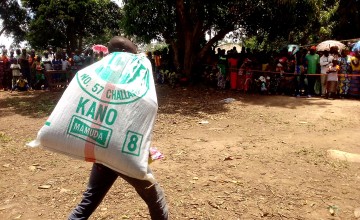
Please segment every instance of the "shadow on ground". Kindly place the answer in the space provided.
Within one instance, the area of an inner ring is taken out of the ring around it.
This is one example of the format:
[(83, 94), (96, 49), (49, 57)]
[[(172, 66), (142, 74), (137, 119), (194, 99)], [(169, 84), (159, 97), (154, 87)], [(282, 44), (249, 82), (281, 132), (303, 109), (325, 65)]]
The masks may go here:
[(302, 97), (300, 98), (282, 95), (270, 95), (250, 94), (246, 94), (235, 91), (225, 90), (221, 91), (208, 88), (195, 88), (191, 87), (183, 88), (178, 88), (172, 89), (165, 85), (157, 87), (158, 100), (160, 113), (169, 114), (180, 113), (184, 115), (195, 116), (200, 112), (210, 114), (214, 114), (228, 111), (225, 106), (227, 103), (223, 101), (230, 98), (241, 102), (240, 106), (258, 105), (260, 106), (277, 107), (293, 109), (305, 106), (316, 105), (321, 108), (332, 104), (327, 100), (323, 100), (317, 97), (309, 98)]
[(33, 91), (29, 92), (15, 92), (11, 93), (7, 92), (2, 92), (0, 102), (0, 117), (3, 117), (15, 114), (32, 117), (35, 118), (39, 118), (49, 116), (62, 94), (62, 92), (38, 91)]
[[(180, 114), (186, 116), (196, 116), (202, 113), (210, 114), (225, 113), (229, 110), (226, 107), (227, 103), (223, 100), (230, 98), (241, 102), (240, 106), (258, 105), (262, 106), (288, 108), (293, 109), (304, 106), (313, 105), (320, 107), (324, 107), (332, 104), (327, 100), (323, 100), (320, 98), (296, 98), (291, 96), (250, 94), (244, 94), (237, 91), (223, 90), (218, 90), (210, 88), (198, 87), (191, 87), (181, 88), (183, 87), (171, 88), (166, 85), (157, 85), (156, 89), (158, 98), (159, 111), (164, 114)], [(56, 104), (62, 95), (63, 91), (35, 91), (31, 92), (15, 92), (10, 94), (9, 92), (1, 92), (0, 97), (0, 117), (14, 114), (18, 114), (38, 118), (50, 115)]]

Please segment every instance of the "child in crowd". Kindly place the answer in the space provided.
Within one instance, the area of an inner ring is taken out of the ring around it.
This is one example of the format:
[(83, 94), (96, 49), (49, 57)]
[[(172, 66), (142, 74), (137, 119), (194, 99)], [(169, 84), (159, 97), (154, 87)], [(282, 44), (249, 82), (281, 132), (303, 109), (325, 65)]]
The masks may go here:
[(219, 69), (219, 73), (217, 74), (217, 78), (218, 80), (217, 85), (219, 89), (224, 89), (226, 88), (226, 84), (228, 75), (227, 76), (227, 71), (226, 71), (228, 67), (227, 58), (225, 55), (225, 50), (221, 50), (219, 54), (217, 65), (218, 69)]
[(32, 64), (35, 66), (36, 72), (35, 79), (35, 83), (34, 87), (36, 90), (40, 90), (40, 89), (44, 88), (44, 87), (46, 83), (45, 81), (44, 68), (45, 70), (44, 65), (41, 61), (41, 58), (39, 57), (37, 57), (36, 61)]
[(21, 75), (21, 67), (19, 63), (18, 65), (18, 60), (16, 59), (14, 59), (12, 64), (11, 64), (10, 68), (12, 72), (12, 87), (11, 92), (15, 90), (16, 84), (19, 79)]
[(260, 94), (267, 94), (268, 92), (268, 85), (269, 87), (268, 82), (269, 84), (267, 77), (262, 75), (257, 79), (256, 79), (258, 90), (259, 88)]
[[(52, 60), (52, 64), (53, 70), (62, 70), (62, 64), (61, 55), (60, 53), (56, 53), (55, 56), (56, 57)], [(55, 72), (50, 76), (52, 77), (52, 81), (55, 82), (60, 82), (61, 80), (61, 74), (57, 72)]]
[(29, 87), (28, 82), (26, 79), (24, 79), (22, 75), (21, 75), (19, 79), (17, 81), (13, 89), (13, 90), (24, 91), (28, 91)]
[(340, 67), (338, 64), (338, 60), (334, 59), (333, 59), (331, 64), (329, 66), (327, 72), (327, 84), (326, 88), (327, 92), (326, 97), (329, 98), (334, 98), (333, 95), (336, 95), (337, 91), (338, 73), (340, 69)]

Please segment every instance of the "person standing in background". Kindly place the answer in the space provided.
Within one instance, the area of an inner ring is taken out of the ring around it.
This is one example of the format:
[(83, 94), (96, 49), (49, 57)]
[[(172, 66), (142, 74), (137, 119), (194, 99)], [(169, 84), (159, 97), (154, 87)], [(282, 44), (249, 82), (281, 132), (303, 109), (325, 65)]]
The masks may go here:
[(18, 47), (18, 49), (16, 49), (15, 53), (15, 57), (16, 59), (20, 59), (21, 55), (21, 51)]
[(236, 48), (234, 50), (228, 54), (228, 63), (230, 75), (230, 87), (233, 91), (234, 90), (237, 88), (237, 82), (238, 66), (238, 62)]
[(338, 60), (337, 59), (333, 59), (331, 64), (329, 66), (327, 72), (327, 76), (326, 78), (327, 82), (326, 89), (327, 93), (326, 94), (326, 98), (334, 98), (337, 93), (338, 74), (340, 67), (338, 64)]
[(161, 64), (161, 58), (160, 51), (156, 50), (155, 52), (154, 50), (154, 64), (155, 64), (154, 66), (156, 78), (157, 83), (162, 83), (160, 84), (164, 83), (164, 76), (162, 76), (160, 72)]
[(2, 52), (2, 55), (0, 57), (0, 89), (2, 89), (7, 90), (8, 88), (6, 80), (7, 76), (7, 67), (9, 63), (9, 60), (7, 56), (7, 51), (5, 48)]
[(228, 64), (226, 55), (225, 54), (225, 50), (220, 49), (222, 50), (219, 51), (217, 65), (219, 70), (218, 77), (217, 75), (218, 79), (217, 85), (219, 89), (224, 89), (226, 88), (227, 74), (227, 68)]
[[(29, 85), (32, 85), (32, 80), (30, 68), (29, 59), (30, 57), (25, 48), (23, 48), (21, 52), (20, 58), (18, 60), (19, 65), (20, 63), (22, 75)], [(31, 89), (33, 88), (28, 88)]]
[(36, 72), (34, 68), (32, 68), (33, 66), (33, 64), (36, 60), (36, 54), (34, 49), (31, 49), (29, 57), (30, 74), (32, 85), (29, 85), (33, 88), (34, 86), (36, 74)]
[(51, 61), (53, 61), (55, 59), (56, 55), (54, 52), (52, 47), (49, 47), (48, 50), (49, 55), (48, 53), (48, 55)]
[(350, 52), (347, 47), (341, 51), (341, 55), (339, 64), (340, 68), (339, 75), (339, 79), (338, 88), (340, 97), (344, 98), (345, 97), (347, 96), (348, 92), (350, 79), (348, 73), (349, 75), (350, 67), (350, 59), (349, 52)]
[(316, 54), (316, 46), (312, 46), (310, 49), (310, 53), (308, 53), (305, 57), (305, 61), (307, 69), (307, 74), (309, 92), (308, 97), (310, 97), (315, 94), (314, 88), (316, 80), (319, 80), (317, 76), (312, 75), (318, 73), (319, 58), (320, 59), (318, 54)]
[(42, 63), (44, 67), (44, 70), (47, 71), (52, 70), (52, 61), (50, 57), (49, 58), (49, 53), (48, 51), (44, 51), (43, 55), (44, 55), (41, 60)]
[(328, 50), (324, 50), (323, 55), (321, 56), (319, 61), (321, 70), (321, 77), (320, 75), (321, 83), (321, 96), (325, 96), (326, 92), (327, 82), (327, 75), (329, 68), (332, 63), (333, 59), (334, 59), (333, 56), (329, 55), (329, 51)]
[(17, 82), (20, 78), (21, 74), (21, 68), (20, 63), (19, 65), (17, 61), (15, 58), (14, 63), (12, 63), (10, 67), (12, 74), (12, 81), (11, 92), (15, 90), (17, 83)]

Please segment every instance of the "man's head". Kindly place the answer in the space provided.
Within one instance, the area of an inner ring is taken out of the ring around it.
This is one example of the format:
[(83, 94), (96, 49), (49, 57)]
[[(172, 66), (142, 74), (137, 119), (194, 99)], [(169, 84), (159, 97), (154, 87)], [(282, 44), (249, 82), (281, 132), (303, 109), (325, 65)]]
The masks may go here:
[(338, 54), (339, 52), (339, 47), (337, 46), (334, 46), (330, 47), (330, 53), (333, 54)]
[(323, 54), (324, 54), (325, 57), (328, 57), (329, 55), (329, 50), (324, 50)]
[(124, 37), (118, 36), (114, 36), (108, 43), (108, 47), (109, 53), (116, 52), (122, 52), (137, 53), (137, 48), (135, 44), (133, 43), (128, 39)]
[(313, 54), (311, 55), (315, 54), (316, 50), (316, 46), (311, 46), (310, 50), (310, 54)]
[(337, 59), (333, 59), (332, 62), (334, 66), (337, 65), (338, 65), (338, 60)]

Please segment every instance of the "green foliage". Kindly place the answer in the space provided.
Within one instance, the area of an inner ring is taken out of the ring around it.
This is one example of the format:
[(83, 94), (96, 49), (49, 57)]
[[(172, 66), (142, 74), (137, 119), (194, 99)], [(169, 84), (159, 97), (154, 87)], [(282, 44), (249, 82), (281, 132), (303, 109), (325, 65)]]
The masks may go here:
[(4, 132), (0, 132), (0, 143), (4, 143), (3, 144), (10, 142), (12, 140), (11, 137), (7, 136)]
[[(267, 0), (253, 1), (249, 0), (239, 1), (216, 0), (208, 1), (191, 0), (193, 1), (177, 0), (173, 1), (167, 0), (150, 0), (146, 1), (130, 0), (125, 0), (124, 13), (124, 18), (122, 26), (126, 33), (130, 35), (134, 35), (143, 42), (149, 42), (153, 39), (164, 39), (165, 42), (172, 46), (177, 69), (183, 70), (185, 75), (189, 76), (197, 62), (201, 60), (210, 49), (229, 32), (239, 29), (241, 30), (238, 34), (234, 34), (234, 37), (244, 36), (251, 37), (255, 37), (254, 41), (263, 49), (268, 49), (272, 43), (281, 44), (286, 41), (301, 42), (306, 42), (312, 34), (317, 33), (320, 28), (319, 19), (319, 10), (318, 3), (323, 1), (315, 0), (296, 1), (290, 0)], [(205, 41), (205, 34), (211, 30), (215, 33), (209, 41)]]
[[(243, 1), (236, 1), (232, 2), (223, 0), (201, 1), (190, 1), (178, 0), (174, 1), (166, 0), (150, 0), (146, 1), (130, 0), (124, 0), (124, 19), (122, 22), (122, 26), (126, 34), (133, 36), (144, 43), (148, 43), (153, 39), (163, 40), (173, 48), (175, 64), (177, 69), (184, 71), (185, 75), (190, 75), (195, 63), (202, 59), (207, 51), (219, 40), (220, 40), (230, 31), (237, 29), (239, 23), (245, 19), (254, 6), (254, 4), (249, 4), (251, 0)], [(215, 30), (215, 34), (210, 42), (205, 42), (205, 33), (210, 30)]]
[(173, 1), (166, 0), (162, 0), (156, 1), (157, 0), (148, 1), (126, 0), (124, 2), (125, 4), (123, 9), (124, 15), (122, 22), (121, 20), (122, 27), (128, 35), (135, 36), (139, 40), (145, 43), (150, 43), (152, 39), (161, 40), (162, 34), (167, 35), (170, 37), (174, 37), (175, 29), (173, 25), (175, 22), (175, 6)]
[(91, 39), (95, 38), (100, 39), (119, 33), (119, 21), (121, 18), (120, 8), (114, 3), (109, 0), (24, 0), (22, 1), (24, 6), (31, 10), (32, 17), (30, 24), (27, 39), (34, 48), (45, 48), (49, 45), (56, 47), (66, 47), (72, 50), (82, 47), (85, 43), (94, 43)]
[(332, 17), (331, 20), (335, 22), (335, 24), (333, 32), (334, 36), (339, 39), (346, 39), (359, 38), (360, 28), (360, 2), (357, 0), (340, 0), (338, 8)]
[(15, 41), (17, 43), (24, 40), (26, 32), (27, 26), (26, 27), (26, 22), (28, 18), (25, 9), (21, 8), (17, 0), (4, 0), (0, 2), (0, 18), (2, 21), (2, 26), (0, 29), (0, 34), (1, 36), (4, 32), (6, 36), (13, 36)]
[(173, 88), (175, 87), (179, 80), (181, 75), (180, 74), (173, 71), (165, 70), (160, 70), (160, 75), (163, 82), (161, 83), (167, 83)]
[(300, 43), (307, 43), (311, 34), (318, 32), (319, 26), (319, 13), (318, 1), (307, 0), (303, 1), (285, 1), (271, 0), (269, 1), (263, 1), (259, 2), (259, 7), (256, 7), (254, 13), (253, 12), (249, 18), (250, 23), (246, 28), (248, 36), (256, 36), (261, 44), (265, 40), (267, 45), (274, 43), (277, 44), (282, 44), (283, 42)]
[(157, 50), (161, 51), (165, 48), (168, 48), (168, 45), (166, 43), (160, 42), (155, 42), (157, 43), (152, 43), (146, 44), (143, 46), (143, 50), (146, 51), (148, 51), (153, 52)]

